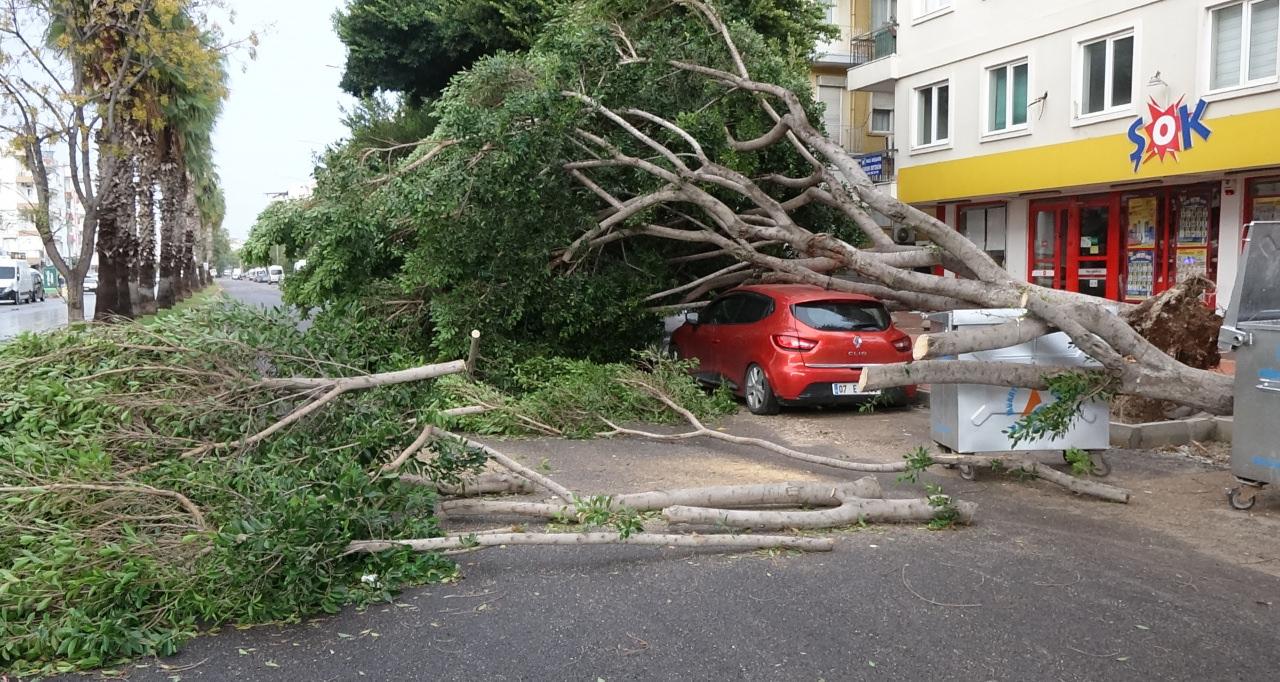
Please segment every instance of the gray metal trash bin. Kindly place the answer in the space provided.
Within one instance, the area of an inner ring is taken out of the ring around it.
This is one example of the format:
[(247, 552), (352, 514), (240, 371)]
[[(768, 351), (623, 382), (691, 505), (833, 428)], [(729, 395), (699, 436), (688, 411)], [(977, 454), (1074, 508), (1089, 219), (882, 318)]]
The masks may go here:
[[(930, 386), (931, 437), (943, 450), (966, 454), (995, 452), (1080, 449), (1092, 452), (1096, 473), (1104, 476), (1108, 469), (1101, 452), (1110, 447), (1109, 404), (1103, 400), (1084, 404), (1080, 417), (1066, 433), (1058, 437), (1022, 440), (1015, 445), (1007, 431), (1027, 415), (1055, 400), (1051, 392), (1031, 389), (967, 384), (939, 385)], [(1098, 363), (1074, 346), (1066, 334), (1056, 332), (1017, 346), (960, 355), (956, 360), (1087, 367), (1098, 367)], [(1001, 324), (1025, 316), (1024, 309), (987, 309), (983, 310), (963, 310), (932, 314), (930, 318), (933, 328), (949, 331), (967, 327)], [(972, 471), (961, 470), (969, 478)]]
[(1219, 338), (1220, 349), (1236, 349), (1231, 468), (1240, 485), (1228, 491), (1228, 502), (1236, 509), (1250, 509), (1256, 501), (1255, 493), (1263, 486), (1280, 480), (1280, 222), (1254, 222), (1247, 226), (1249, 231), (1231, 299)]

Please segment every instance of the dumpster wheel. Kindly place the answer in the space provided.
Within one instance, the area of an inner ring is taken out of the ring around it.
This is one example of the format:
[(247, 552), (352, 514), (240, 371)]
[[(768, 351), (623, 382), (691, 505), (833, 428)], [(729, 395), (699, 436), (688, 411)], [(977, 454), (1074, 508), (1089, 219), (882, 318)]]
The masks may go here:
[(1254, 506), (1257, 500), (1257, 496), (1256, 491), (1246, 499), (1242, 496), (1243, 490), (1243, 486), (1237, 486), (1227, 490), (1227, 497), (1229, 505), (1234, 509), (1239, 510), (1249, 510)]
[(972, 481), (976, 479), (976, 470), (974, 466), (966, 464), (962, 464), (958, 466), (960, 476), (963, 480)]

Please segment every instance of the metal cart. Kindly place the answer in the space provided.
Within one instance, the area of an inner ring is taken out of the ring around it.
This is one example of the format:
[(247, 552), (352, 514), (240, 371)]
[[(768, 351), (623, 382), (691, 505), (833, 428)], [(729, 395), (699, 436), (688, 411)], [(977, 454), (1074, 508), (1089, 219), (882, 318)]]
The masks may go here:
[(1265, 485), (1280, 480), (1280, 222), (1259, 222), (1247, 224), (1248, 233), (1230, 302), (1219, 337), (1219, 348), (1236, 351), (1236, 370), (1234, 388), (1234, 420), (1232, 435), (1231, 469), (1239, 484), (1227, 492), (1228, 502), (1235, 509), (1248, 510), (1255, 504), (1257, 492)]
[[(931, 437), (942, 451), (966, 454), (997, 452), (1061, 450), (1065, 458), (1067, 449), (1075, 448), (1089, 452), (1095, 475), (1104, 476), (1111, 470), (1104, 454), (1110, 445), (1109, 403), (1100, 400), (1083, 404), (1081, 415), (1067, 432), (1057, 437), (1021, 440), (1015, 445), (1007, 432), (1013, 425), (1040, 407), (1056, 400), (1050, 392), (1032, 389), (965, 384), (940, 385), (930, 387)], [(1064, 366), (1097, 367), (1098, 363), (1074, 346), (1065, 333), (1056, 332), (1017, 346), (964, 354), (950, 359)], [(932, 328), (950, 331), (966, 327), (1000, 324), (1026, 316), (1024, 309), (987, 309), (983, 310), (962, 310), (932, 314), (930, 318)], [(972, 466), (960, 465), (960, 475), (968, 481), (974, 477)]]

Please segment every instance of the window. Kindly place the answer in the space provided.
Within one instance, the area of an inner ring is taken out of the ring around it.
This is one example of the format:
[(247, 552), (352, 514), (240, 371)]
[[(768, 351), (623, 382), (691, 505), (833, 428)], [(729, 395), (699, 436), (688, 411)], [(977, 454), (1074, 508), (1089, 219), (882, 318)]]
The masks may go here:
[(893, 95), (888, 93), (871, 93), (871, 110), (869, 126), (869, 131), (874, 134), (893, 134), (893, 112), (894, 108)]
[(872, 30), (877, 30), (895, 23), (895, 12), (896, 2), (893, 0), (872, 0), (870, 9)]
[(1004, 267), (1006, 251), (1006, 208), (1002, 205), (996, 206), (964, 209), (961, 216), (959, 232), (988, 254), (999, 266)]
[(827, 23), (834, 24), (838, 23), (837, 20), (837, 7), (836, 0), (825, 0), (825, 14)]
[(795, 317), (803, 324), (815, 330), (851, 332), (856, 331), (885, 331), (890, 323), (890, 315), (881, 303), (873, 302), (836, 300), (834, 301), (818, 301), (795, 304), (792, 309)]
[(922, 16), (936, 12), (951, 7), (952, 0), (917, 0), (918, 4), (917, 16)]
[(1278, 33), (1280, 29), (1280, 0), (1258, 0), (1232, 4), (1211, 11), (1211, 28), (1210, 89), (1215, 90), (1251, 84), (1263, 80), (1275, 78), (1277, 70)]
[(1028, 63), (1023, 62), (996, 67), (988, 70), (988, 101), (987, 132), (998, 132), (1026, 127), (1027, 120)]
[(823, 121), (828, 137), (840, 144), (844, 144), (843, 133), (843, 119), (845, 88), (834, 86), (819, 86), (818, 91), (819, 100), (824, 106)]
[(1082, 82), (1081, 113), (1086, 115), (1099, 113), (1128, 105), (1132, 102), (1134, 37), (1131, 32), (1098, 40), (1082, 45)]
[(738, 324), (755, 322), (765, 318), (773, 312), (773, 300), (766, 297), (754, 294), (743, 293), (729, 295), (713, 303), (708, 308), (705, 315), (701, 317), (701, 322), (707, 324)]
[(949, 85), (943, 82), (916, 90), (917, 107), (916, 146), (921, 147), (945, 143), (949, 141)]

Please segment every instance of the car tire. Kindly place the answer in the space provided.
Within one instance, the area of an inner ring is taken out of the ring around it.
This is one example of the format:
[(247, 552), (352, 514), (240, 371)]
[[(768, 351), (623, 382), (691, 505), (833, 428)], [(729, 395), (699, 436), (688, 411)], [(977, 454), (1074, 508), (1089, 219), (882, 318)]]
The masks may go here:
[(779, 413), (781, 406), (768, 381), (767, 375), (759, 364), (752, 363), (747, 369), (743, 384), (743, 393), (749, 410), (752, 414), (761, 415), (775, 415)]

